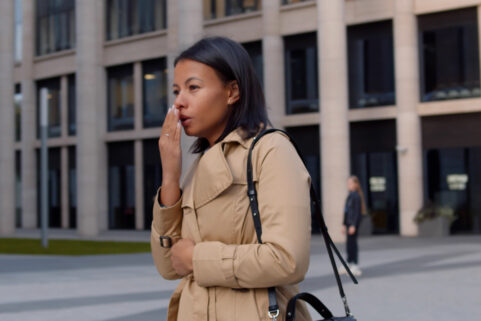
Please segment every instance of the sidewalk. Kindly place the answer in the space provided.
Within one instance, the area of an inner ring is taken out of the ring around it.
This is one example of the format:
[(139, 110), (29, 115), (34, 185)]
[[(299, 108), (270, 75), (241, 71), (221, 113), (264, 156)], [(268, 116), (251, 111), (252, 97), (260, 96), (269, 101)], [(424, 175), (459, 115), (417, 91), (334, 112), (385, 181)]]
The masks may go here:
[[(131, 321), (164, 320), (169, 298), (178, 281), (164, 281), (156, 271), (149, 253), (139, 254), (72, 257), (0, 255), (0, 321), (56, 320), (87, 321)], [(457, 236), (429, 239), (388, 236), (360, 238), (360, 264), (364, 272), (359, 285), (354, 285), (344, 276), (345, 289), (352, 311), (359, 321), (399, 321), (416, 320), (429, 321), (476, 320), (481, 319), (481, 236)], [(336, 315), (342, 315), (342, 306), (321, 237), (314, 236), (312, 245), (310, 269), (301, 286), (302, 290), (314, 292)], [(341, 244), (340, 251), (345, 252)]]
[[(140, 230), (111, 230), (103, 231), (97, 236), (80, 236), (75, 230), (50, 228), (47, 233), (49, 239), (66, 239), (85, 240), (108, 241), (120, 241), (143, 242), (150, 242), (150, 231)], [(8, 237), (17, 238), (34, 238), (41, 239), (41, 229), (17, 229), (14, 235)]]

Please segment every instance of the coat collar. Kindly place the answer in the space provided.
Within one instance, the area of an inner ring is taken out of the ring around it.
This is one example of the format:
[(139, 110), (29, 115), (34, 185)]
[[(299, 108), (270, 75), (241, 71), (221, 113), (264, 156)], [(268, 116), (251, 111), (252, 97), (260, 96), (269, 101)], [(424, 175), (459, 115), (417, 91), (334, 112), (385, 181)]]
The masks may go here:
[(244, 147), (244, 148), (248, 149), (250, 146), (251, 139), (244, 139), (243, 136), (243, 131), (241, 128), (237, 128), (237, 129), (228, 134), (221, 142), (218, 142), (222, 145), (224, 145), (230, 143), (237, 143)]
[(233, 184), (234, 179), (229, 165), (226, 159), (226, 155), (229, 149), (238, 145), (247, 150), (249, 147), (252, 139), (243, 140), (242, 129), (236, 129), (227, 135), (224, 139), (213, 146), (197, 159), (189, 170), (183, 185), (184, 189), (182, 207), (199, 208), (215, 198)]

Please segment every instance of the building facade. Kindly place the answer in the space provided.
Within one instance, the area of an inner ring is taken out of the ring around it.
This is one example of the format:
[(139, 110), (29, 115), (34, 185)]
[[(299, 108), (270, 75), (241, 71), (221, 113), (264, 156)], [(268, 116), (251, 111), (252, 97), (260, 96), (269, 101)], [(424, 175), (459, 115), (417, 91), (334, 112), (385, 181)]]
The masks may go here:
[[(39, 228), (39, 147), (39, 91), (48, 88), (49, 221), (51, 227), (69, 229), (82, 235), (94, 235), (109, 229), (150, 229), (153, 196), (162, 179), (157, 140), (166, 111), (173, 101), (170, 86), (173, 76), (173, 60), (180, 51), (204, 36), (227, 36), (243, 44), (250, 55), (265, 92), (270, 117), (274, 125), (285, 129), (295, 137), (304, 153), (313, 183), (319, 191), (326, 221), (335, 239), (339, 241), (347, 178), (351, 173), (359, 176), (366, 194), (373, 234), (390, 233), (416, 237), (419, 229), (413, 218), (424, 205), (433, 204), (452, 209), (457, 217), (451, 227), (451, 233), (479, 233), (481, 228), (481, 103), (479, 47), (481, 0), (235, 0), (61, 0), (11, 0), (0, 2), (0, 132), (0, 234), (9, 236), (18, 228)], [(194, 159), (187, 153), (193, 139), (183, 136), (184, 168)]]

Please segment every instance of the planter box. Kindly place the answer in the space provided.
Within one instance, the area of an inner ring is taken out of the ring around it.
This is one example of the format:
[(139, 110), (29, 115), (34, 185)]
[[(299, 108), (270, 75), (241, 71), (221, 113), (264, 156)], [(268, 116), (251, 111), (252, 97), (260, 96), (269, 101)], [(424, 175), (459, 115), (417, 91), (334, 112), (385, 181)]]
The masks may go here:
[(437, 217), (437, 218), (425, 221), (419, 224), (419, 236), (436, 237), (448, 236), (450, 233), (450, 227), (451, 223), (448, 218), (441, 217)]

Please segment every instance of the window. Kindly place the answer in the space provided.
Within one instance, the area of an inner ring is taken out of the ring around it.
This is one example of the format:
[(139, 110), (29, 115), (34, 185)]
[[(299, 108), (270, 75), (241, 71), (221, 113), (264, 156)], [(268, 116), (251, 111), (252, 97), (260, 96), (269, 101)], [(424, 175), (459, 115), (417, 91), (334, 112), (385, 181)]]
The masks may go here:
[[(62, 193), (61, 186), (61, 171), (60, 148), (49, 148), (48, 151), (48, 205), (49, 227), (54, 227), (61, 228), (61, 197)], [(41, 159), (40, 150), (37, 148), (37, 190), (41, 191)], [(37, 195), (37, 210), (38, 226), (41, 226), (41, 196), (40, 191)]]
[(289, 36), (284, 38), (285, 55), (286, 91), (286, 113), (291, 114), (311, 112), (315, 112), (319, 110), (318, 89), (317, 52), (316, 36), (315, 32), (301, 35)]
[[(316, 190), (319, 198), (321, 198), (320, 169), (320, 141), (319, 126), (313, 126), (288, 127), (286, 130), (294, 140), (303, 156), (306, 163), (306, 167), (311, 177), (312, 183)], [(314, 211), (311, 211), (312, 219), (312, 233), (320, 233), (320, 224)], [(320, 203), (321, 205), (321, 199), (319, 199)]]
[(21, 139), (21, 110), (22, 100), (21, 85), (16, 83), (15, 88), (14, 100), (15, 120), (15, 141), (20, 141)]
[(263, 85), (263, 62), (262, 47), (262, 43), (261, 41), (258, 41), (254, 42), (246, 43), (242, 44), (248, 53), (250, 57), (256, 74), (258, 78), (261, 85), (262, 87)]
[(108, 144), (108, 166), (109, 210), (109, 229), (135, 229), (135, 181), (134, 158), (134, 150), (133, 142), (121, 142), (119, 143), (112, 143)]
[(166, 59), (162, 58), (156, 60), (146, 61), (142, 63), (143, 77), (143, 127), (152, 127), (161, 126), (168, 108), (167, 105), (168, 98), (167, 89), (167, 76)]
[(419, 28), (420, 53), (421, 101), (432, 101), (450, 99), (481, 97), (479, 63), (477, 12), (476, 7), (453, 11), (419, 16), (418, 22)]
[(311, 0), (282, 0), (282, 4), (290, 4), (302, 2), (313, 1)]
[(394, 65), (392, 25), (392, 21), (386, 21), (348, 27), (348, 52), (349, 74), (349, 100), (350, 108), (357, 108), (392, 105), (395, 104)]
[(14, 50), (15, 62), (21, 62), (22, 58), (22, 33), (23, 35), (22, 28), (22, 0), (15, 0), (15, 41), (15, 46)]
[(69, 209), (69, 228), (77, 228), (77, 190), (76, 155), (76, 146), (68, 146), (68, 181), (69, 185), (68, 189)]
[(75, 0), (37, 0), (36, 5), (36, 30), (37, 35), (36, 39), (37, 49), (37, 55), (43, 55), (64, 50), (70, 49), (75, 47)]
[(260, 0), (204, 0), (204, 16), (206, 20), (222, 18), (223, 17), (241, 14), (260, 10), (262, 1)]
[(133, 66), (130, 64), (121, 66), (109, 68), (107, 71), (108, 77), (108, 127), (109, 131), (134, 129), (134, 98), (133, 75)]
[(17, 150), (15, 152), (15, 226), (19, 229), (22, 225), (22, 185), (21, 162), (21, 151)]
[(37, 137), (40, 137), (40, 132), (41, 126), (40, 121), (40, 117), (41, 99), (40, 92), (42, 88), (46, 88), (48, 91), (47, 101), (48, 115), (48, 137), (59, 137), (61, 134), (61, 108), (60, 104), (61, 100), (60, 87), (60, 78), (52, 78), (54, 79), (42, 80), (37, 82)]
[(143, 140), (143, 158), (144, 162), (143, 166), (144, 182), (144, 229), (151, 229), (152, 219), (152, 210), (157, 190), (161, 185), (162, 181), (162, 168), (160, 159), (157, 139)]
[(68, 135), (76, 135), (76, 81), (75, 74), (73, 74), (68, 76)]
[(398, 233), (399, 229), (398, 181), (397, 178), (397, 154), (395, 149), (396, 143), (396, 125), (395, 120), (383, 120), (379, 121), (372, 121), (352, 122), (350, 125), (350, 154), (351, 172), (359, 178), (365, 197), (366, 205), (371, 215), (365, 218), (372, 221), (372, 234)]
[(452, 208), (457, 218), (451, 226), (451, 233), (468, 232), (481, 233), (481, 203), (479, 195), (481, 195), (481, 145), (481, 113), (463, 113), (459, 114), (423, 117), (421, 121), (423, 150), (424, 150), (424, 193), (426, 206), (430, 203), (435, 205)]
[(166, 0), (107, 0), (107, 17), (106, 36), (107, 40), (113, 40), (139, 34), (150, 32), (157, 30), (165, 29), (167, 25), (166, 18)]

